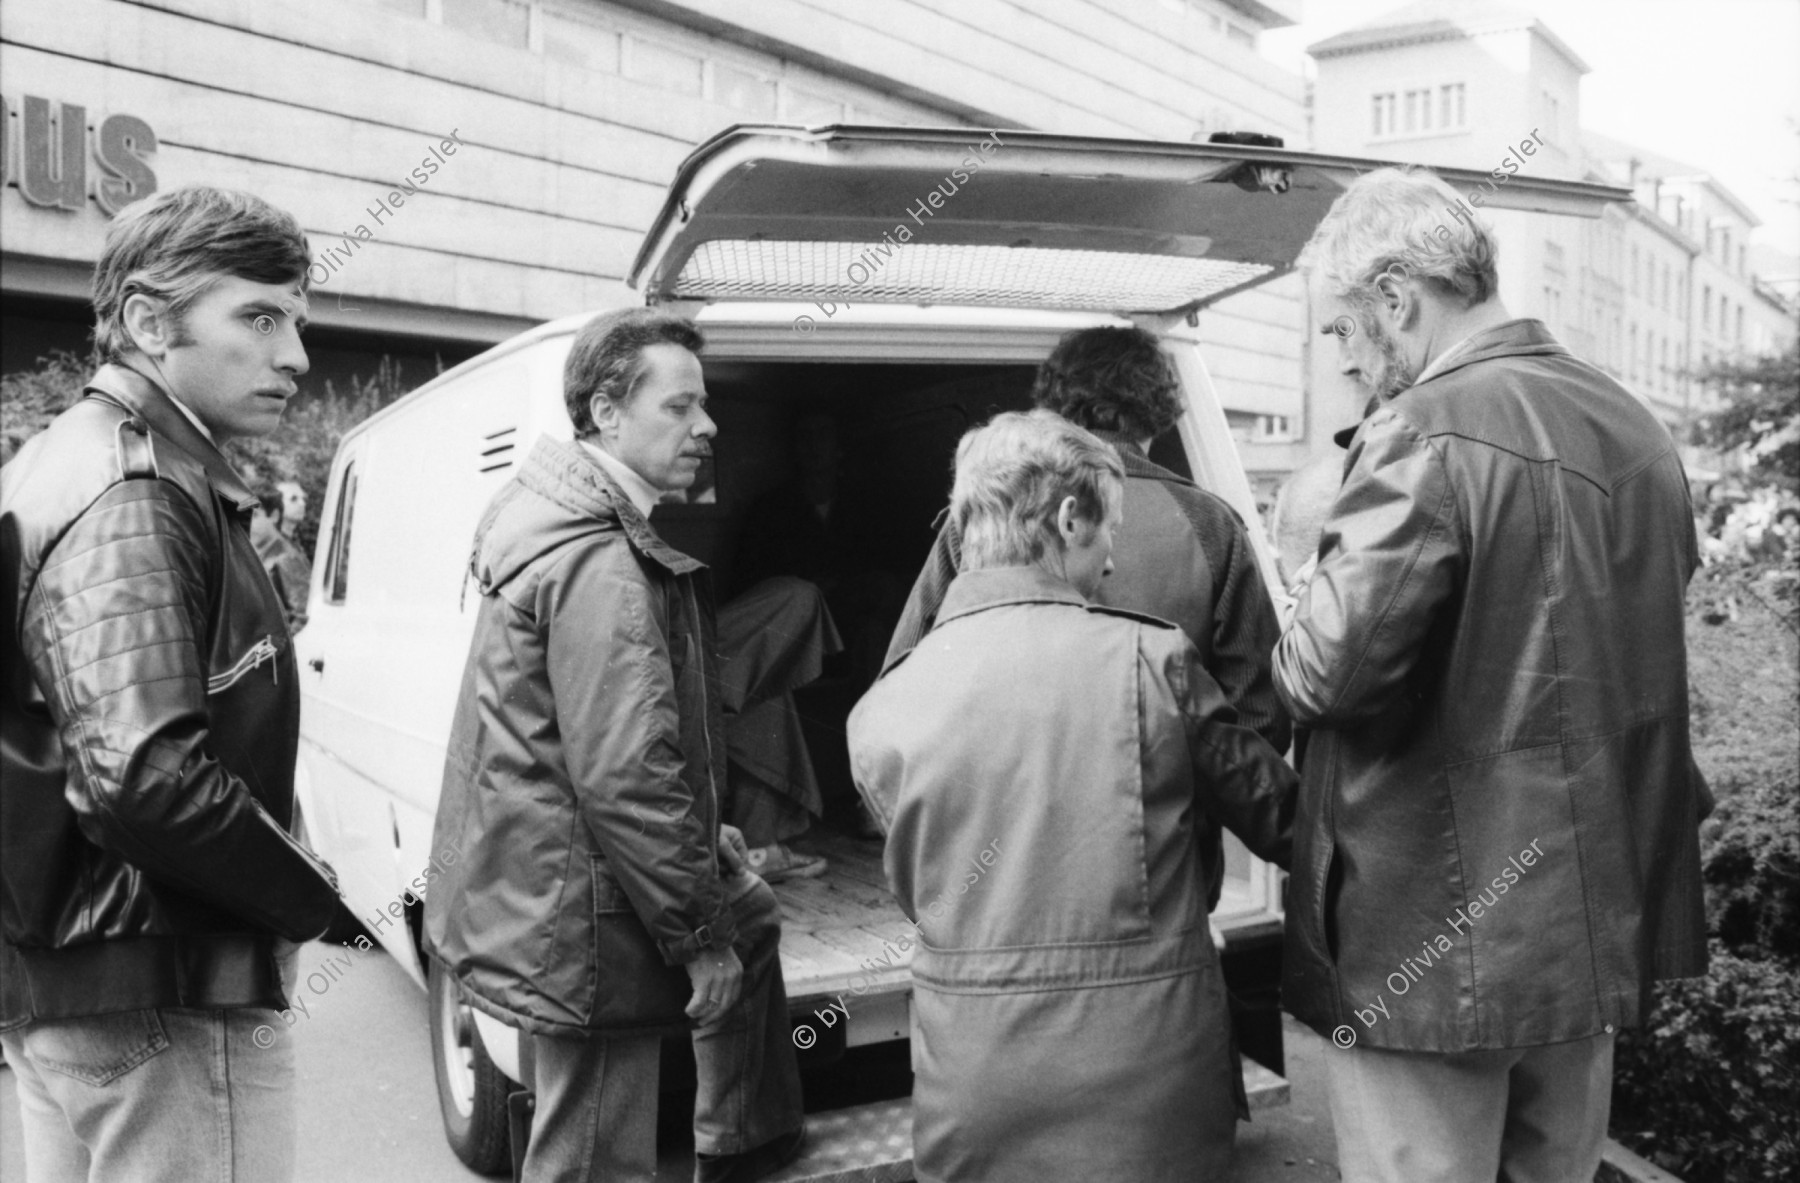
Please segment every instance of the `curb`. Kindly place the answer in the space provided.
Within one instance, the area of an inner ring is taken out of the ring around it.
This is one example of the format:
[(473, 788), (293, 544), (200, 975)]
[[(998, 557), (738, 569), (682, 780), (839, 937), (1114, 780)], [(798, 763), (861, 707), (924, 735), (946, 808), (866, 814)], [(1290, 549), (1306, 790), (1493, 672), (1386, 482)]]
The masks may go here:
[(1603, 1148), (1602, 1163), (1610, 1167), (1630, 1183), (1684, 1183), (1679, 1177), (1659, 1167), (1623, 1146), (1615, 1140), (1608, 1138)]

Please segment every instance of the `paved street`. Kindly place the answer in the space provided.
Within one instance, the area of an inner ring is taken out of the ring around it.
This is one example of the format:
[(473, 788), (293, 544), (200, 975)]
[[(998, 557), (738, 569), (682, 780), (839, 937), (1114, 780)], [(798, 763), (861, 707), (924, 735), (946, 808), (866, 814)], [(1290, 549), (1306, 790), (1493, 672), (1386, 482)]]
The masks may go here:
[[(444, 1140), (438, 1112), (425, 1018), (426, 996), (385, 956), (359, 959), (322, 997), (307, 996), (311, 1015), (292, 1030), (298, 1052), (300, 1129), (297, 1183), (431, 1183), (481, 1179), (455, 1159)], [(1289, 1021), (1286, 1034), (1293, 1099), (1288, 1107), (1259, 1113), (1255, 1122), (1239, 1127), (1238, 1159), (1231, 1183), (1302, 1183), (1336, 1179), (1330, 1121), (1325, 1109), (1321, 1072), (1322, 1040)], [(16, 1095), (11, 1070), (0, 1070), (0, 1181), (23, 1180)], [(304, 948), (299, 964), (303, 975), (328, 960), (327, 946), (315, 944)], [(670, 1180), (688, 1177), (684, 1162), (667, 1164)]]
[[(379, 1183), (441, 1183), (482, 1178), (464, 1168), (447, 1147), (440, 1122), (427, 1033), (425, 996), (386, 955), (359, 958), (322, 997), (306, 996), (311, 1015), (291, 1032), (297, 1046), (299, 1086), (299, 1147), (296, 1183), (344, 1183), (347, 1179)], [(12, 1072), (0, 1071), (0, 1181), (23, 1180), (16, 1095)], [(328, 946), (313, 943), (303, 948), (299, 963), (302, 976), (328, 960)]]
[[(294, 1029), (300, 1081), (298, 1183), (431, 1183), (481, 1179), (455, 1159), (444, 1140), (438, 1112), (425, 1017), (425, 995), (385, 956), (359, 959), (322, 997), (307, 997), (311, 1015)], [(1259, 1113), (1255, 1122), (1239, 1127), (1238, 1158), (1230, 1183), (1306, 1183), (1337, 1178), (1321, 1077), (1323, 1041), (1289, 1021), (1286, 1033), (1293, 1100), (1288, 1107)], [(0, 1070), (0, 1181), (23, 1180), (16, 1095), (11, 1070)], [(304, 948), (300, 962), (302, 975), (328, 960), (327, 946), (315, 944)], [(687, 1178), (688, 1164), (671, 1162), (664, 1174), (671, 1180)]]

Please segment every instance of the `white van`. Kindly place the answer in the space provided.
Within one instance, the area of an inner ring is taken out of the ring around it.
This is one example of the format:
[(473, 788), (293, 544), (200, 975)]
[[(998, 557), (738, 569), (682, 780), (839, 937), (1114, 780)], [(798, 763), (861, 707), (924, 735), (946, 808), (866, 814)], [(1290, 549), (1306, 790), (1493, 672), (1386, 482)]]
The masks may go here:
[[(835, 414), (866, 527), (903, 590), (927, 555), (958, 435), (997, 410), (1027, 407), (1034, 370), (1068, 329), (1133, 320), (1160, 333), (1184, 384), (1188, 411), (1152, 458), (1227, 499), (1249, 525), (1271, 587), (1276, 581), (1244, 472), (1190, 326), (1210, 302), (1288, 273), (1301, 246), (1345, 183), (1378, 163), (1284, 151), (1276, 142), (1180, 144), (951, 129), (733, 127), (687, 158), (634, 266), (630, 282), (651, 302), (695, 318), (708, 339), (702, 363), (719, 432), (708, 495), (698, 503), (659, 506), (652, 520), (670, 543), (710, 564), (721, 588), (731, 585), (736, 539), (749, 505), (792, 473), (789, 425), (801, 410)], [(464, 578), (477, 517), (539, 434), (570, 437), (561, 391), (563, 358), (594, 309), (533, 329), (444, 374), (351, 431), (336, 456), (322, 518), (307, 627), (297, 637), (304, 697), (298, 806), (311, 842), (337, 869), (352, 907), (401, 965), (430, 991), (438, 1082), (448, 1137), (465, 1163), (490, 1172), (509, 1163), (506, 1100), (521, 1072), (513, 1032), (468, 1008), (420, 950), (420, 909), (409, 887), (436, 854), (430, 847), (452, 711), (474, 623), (475, 597)], [(907, 955), (882, 957), (906, 928), (884, 885), (878, 847), (827, 834), (819, 841), (833, 868), (824, 878), (784, 884), (783, 969), (792, 1008), (819, 1036), (802, 1064), (851, 1063), (909, 1036)], [(1281, 876), (1228, 837), (1227, 884), (1214, 922), (1225, 939), (1227, 978), (1249, 1009), (1239, 1037), (1250, 1054), (1251, 1089), (1265, 1103), (1283, 1100), (1278, 1009)], [(904, 1097), (813, 1120), (813, 1153), (852, 1129), (878, 1148), (856, 1164), (909, 1178)], [(1492, 204), (1590, 216), (1625, 191), (1582, 184), (1515, 179)], [(842, 754), (826, 740), (813, 746), (822, 782), (848, 784)], [(857, 987), (841, 1023), (811, 1013)], [(829, 703), (809, 722), (842, 728)], [(1472, 175), (1443, 170), (1461, 188)]]

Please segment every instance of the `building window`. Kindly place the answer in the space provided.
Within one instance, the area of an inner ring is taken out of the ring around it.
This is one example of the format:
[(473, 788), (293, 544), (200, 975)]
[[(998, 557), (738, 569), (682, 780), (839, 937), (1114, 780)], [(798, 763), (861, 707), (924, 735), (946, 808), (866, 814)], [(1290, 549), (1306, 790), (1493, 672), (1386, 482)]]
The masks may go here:
[(1638, 376), (1639, 350), (1638, 326), (1634, 322), (1629, 328), (1628, 378), (1635, 382)]
[(1735, 310), (1735, 325), (1734, 338), (1741, 346), (1745, 336), (1745, 327), (1744, 306), (1740, 303)]
[(1710, 285), (1703, 285), (1702, 306), (1703, 327), (1709, 332), (1712, 328), (1712, 290)]
[(1548, 91), (1543, 91), (1542, 96), (1544, 100), (1545, 118), (1545, 126), (1547, 130), (1547, 140), (1552, 143), (1560, 142), (1560, 103), (1557, 97)]
[(777, 94), (775, 82), (722, 62), (714, 61), (711, 72), (711, 98), (713, 102), (768, 119), (775, 118), (777, 110)]
[(626, 76), (683, 94), (698, 97), (703, 93), (704, 64), (700, 58), (657, 43), (631, 36), (626, 39), (624, 62)]
[(617, 33), (546, 11), (539, 15), (544, 57), (584, 69), (618, 73), (620, 61), (620, 38)]
[(1404, 93), (1403, 106), (1402, 131), (1406, 133), (1412, 133), (1418, 130), (1420, 126), (1419, 122), (1422, 91), (1412, 90)]
[(1252, 438), (1258, 442), (1277, 442), (1290, 441), (1295, 438), (1292, 421), (1287, 415), (1258, 415), (1255, 419)]
[(1461, 83), (1445, 85), (1439, 88), (1440, 102), (1440, 111), (1439, 126), (1445, 128), (1463, 128), (1466, 124), (1466, 86)]
[(1661, 269), (1661, 282), (1660, 305), (1665, 312), (1670, 311), (1671, 290), (1670, 271), (1666, 263)]
[(1393, 92), (1374, 95), (1372, 101), (1372, 135), (1377, 138), (1396, 134), (1397, 130), (1395, 119), (1396, 111), (1396, 97)]
[(1639, 280), (1640, 258), (1638, 247), (1634, 245), (1631, 249), (1631, 256), (1629, 286), (1629, 294), (1633, 297), (1639, 296)]
[(1666, 391), (1672, 386), (1669, 368), (1670, 355), (1669, 346), (1669, 338), (1665, 336), (1662, 340), (1660, 354), (1661, 385)]
[(528, 46), (529, 6), (510, 0), (441, 0), (442, 23), (490, 42), (521, 48)]

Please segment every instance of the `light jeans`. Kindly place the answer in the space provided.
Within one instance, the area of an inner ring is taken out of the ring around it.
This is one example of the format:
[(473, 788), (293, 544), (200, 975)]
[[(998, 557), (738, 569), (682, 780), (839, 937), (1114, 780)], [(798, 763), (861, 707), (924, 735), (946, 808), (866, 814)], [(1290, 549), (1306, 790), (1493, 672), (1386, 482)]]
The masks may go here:
[(1343, 1183), (1588, 1183), (1598, 1170), (1609, 1118), (1615, 1034), (1569, 1042), (1529, 1048), (1442, 1054), (1325, 1047), (1327, 1081)]
[(282, 1029), (277, 1011), (258, 1008), (203, 1010), (161, 1008), (71, 1019), (35, 1021), (0, 1035), (7, 1061), (14, 1070), (21, 1109), (27, 1183), (284, 1183), (292, 1178), (297, 1134), (294, 1095), (295, 1070), (292, 1040), (276, 1039), (261, 1047), (253, 1034), (258, 1027)]

